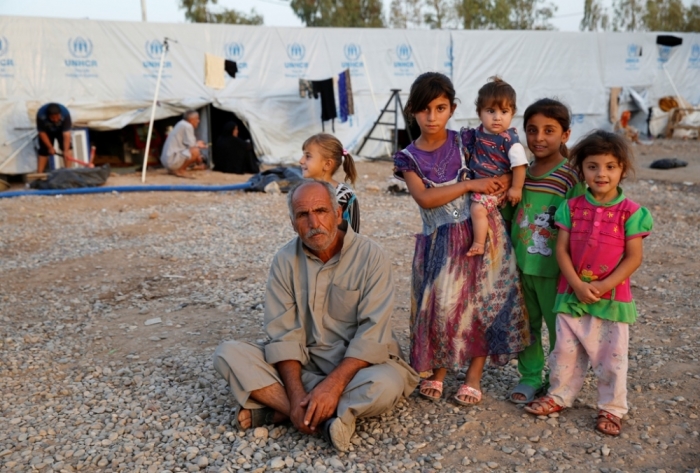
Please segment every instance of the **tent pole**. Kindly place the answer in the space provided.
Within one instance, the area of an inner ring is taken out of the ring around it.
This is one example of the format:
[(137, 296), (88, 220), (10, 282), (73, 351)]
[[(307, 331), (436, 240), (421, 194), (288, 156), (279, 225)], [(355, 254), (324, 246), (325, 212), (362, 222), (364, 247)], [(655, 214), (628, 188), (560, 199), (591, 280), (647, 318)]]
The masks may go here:
[(689, 104), (688, 105), (680, 94), (671, 76), (665, 66), (666, 65), (662, 63), (662, 68), (671, 84), (672, 87), (679, 101), (679, 105), (680, 105), (685, 108), (692, 108)]
[[(372, 97), (376, 112), (380, 114), (380, 111), (376, 99), (374, 92), (372, 83), (367, 66), (366, 58), (362, 52), (361, 56), (365, 73), (367, 77), (368, 83), (370, 90), (371, 97)], [(387, 142), (384, 143), (386, 150), (388, 156), (392, 156), (388, 146)], [(384, 132), (384, 128), (381, 128), (382, 137), (385, 141), (386, 137)]]
[(164, 38), (160, 61), (159, 69), (151, 113), (147, 138), (142, 167), (142, 183), (145, 183), (146, 175), (146, 170), (148, 162), (153, 127), (158, 95), (162, 77), (162, 73), (164, 65), (164, 58), (168, 48), (168, 38)]
[(2, 169), (16, 157), (25, 147), (31, 143), (32, 143), (33, 137), (31, 137), (10, 155), (5, 161), (0, 164), (0, 170)]
[(141, 0), (141, 6), (142, 20), (143, 22), (147, 22), (147, 17), (146, 0)]

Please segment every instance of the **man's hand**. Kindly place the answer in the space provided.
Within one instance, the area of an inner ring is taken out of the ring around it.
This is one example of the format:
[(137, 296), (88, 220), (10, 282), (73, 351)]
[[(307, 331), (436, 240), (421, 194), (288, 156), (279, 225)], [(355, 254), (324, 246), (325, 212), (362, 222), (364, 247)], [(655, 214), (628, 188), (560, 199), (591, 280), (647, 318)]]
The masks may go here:
[(51, 156), (56, 154), (56, 152), (53, 146), (52, 145), (48, 145), (50, 146), (47, 146), (48, 154)]
[(317, 385), (301, 402), (301, 406), (306, 408), (306, 413), (304, 419), (304, 423), (311, 431), (315, 432), (319, 424), (332, 417), (336, 414), (337, 406), (345, 386), (339, 386), (331, 380), (327, 378)]
[(313, 434), (314, 432), (305, 422), (305, 417), (307, 413), (306, 404), (302, 405), (303, 400), (309, 396), (307, 395), (302, 398), (290, 398), (290, 410), (289, 417), (295, 428), (300, 432), (306, 434)]
[(207, 148), (207, 146), (202, 140), (198, 140), (196, 143), (196, 146), (199, 148)]

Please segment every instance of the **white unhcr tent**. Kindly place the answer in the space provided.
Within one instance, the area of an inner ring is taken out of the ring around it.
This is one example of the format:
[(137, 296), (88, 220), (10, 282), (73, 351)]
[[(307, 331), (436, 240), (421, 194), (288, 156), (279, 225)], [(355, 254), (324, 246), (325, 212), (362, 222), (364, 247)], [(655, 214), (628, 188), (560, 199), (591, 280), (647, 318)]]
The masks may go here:
[[(675, 92), (661, 66), (666, 66), (681, 95), (692, 103), (700, 103), (700, 34), (681, 34), (684, 43), (668, 54), (655, 45), (657, 33), (580, 33), (504, 31), (450, 31), (320, 28), (277, 28), (254, 26), (196, 24), (164, 24), (0, 17), (0, 174), (20, 174), (36, 170), (35, 150), (24, 136), (33, 128), (37, 108), (51, 100), (68, 106), (76, 125), (99, 130), (120, 129), (127, 125), (148, 122), (164, 37), (170, 39), (156, 113), (156, 120), (177, 115), (186, 109), (210, 105), (232, 112), (244, 121), (253, 136), (257, 154), (267, 163), (297, 161), (304, 138), (321, 131), (320, 101), (299, 97), (299, 79), (323, 80), (350, 68), (356, 114), (345, 123), (335, 122), (335, 133), (349, 150), (356, 149), (375, 121), (392, 88), (401, 89), (404, 103), (412, 81), (422, 72), (439, 70), (453, 79), (461, 103), (450, 126), (455, 127), (478, 123), (473, 104), (477, 90), (491, 75), (499, 74), (517, 89), (519, 114), (535, 99), (555, 96), (569, 104), (574, 114), (574, 138), (596, 127), (609, 127), (608, 100), (610, 87), (632, 87), (646, 91), (649, 103)], [(204, 86), (204, 53), (221, 56), (237, 62), (239, 71), (235, 79), (227, 77), (225, 89), (217, 90)], [(361, 152), (366, 156), (385, 154), (385, 145), (372, 141)]]

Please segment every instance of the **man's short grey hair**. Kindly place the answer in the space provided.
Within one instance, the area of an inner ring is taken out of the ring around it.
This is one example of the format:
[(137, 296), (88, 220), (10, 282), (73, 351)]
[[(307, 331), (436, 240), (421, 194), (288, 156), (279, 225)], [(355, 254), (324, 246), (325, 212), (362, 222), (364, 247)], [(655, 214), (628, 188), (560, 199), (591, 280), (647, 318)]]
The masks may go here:
[(335, 188), (329, 183), (323, 180), (304, 178), (295, 184), (288, 193), (287, 200), (290, 218), (294, 221), (293, 199), (294, 193), (301, 187), (308, 184), (316, 183), (322, 185), (328, 193), (332, 206), (333, 213), (336, 213), (339, 206), (335, 194)]
[(183, 119), (187, 121), (189, 121), (190, 118), (195, 115), (199, 115), (198, 111), (197, 111), (193, 109), (187, 109), (183, 114)]

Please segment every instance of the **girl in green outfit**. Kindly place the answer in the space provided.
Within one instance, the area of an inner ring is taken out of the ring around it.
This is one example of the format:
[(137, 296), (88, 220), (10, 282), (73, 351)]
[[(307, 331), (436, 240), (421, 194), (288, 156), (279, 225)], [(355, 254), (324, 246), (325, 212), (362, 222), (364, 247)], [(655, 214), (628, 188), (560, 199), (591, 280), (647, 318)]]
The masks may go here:
[[(570, 135), (570, 114), (568, 108), (559, 101), (546, 98), (537, 101), (528, 107), (524, 114), (524, 125), (528, 148), (535, 157), (528, 167), (521, 202), (511, 212), (511, 236), (520, 271), (526, 307), (529, 313), (530, 329), (534, 342), (518, 355), (518, 367), (521, 377), (519, 383), (510, 394), (509, 399), (518, 404), (531, 402), (543, 387), (543, 374), (545, 359), (542, 344), (542, 325), (544, 320), (549, 332), (550, 352), (555, 344), (555, 315), (553, 308), (557, 292), (557, 284), (560, 271), (555, 256), (557, 230), (554, 225), (554, 214), (560, 203), (584, 192), (585, 184), (580, 182), (578, 173), (567, 164), (568, 151), (566, 145)], [(508, 218), (507, 211), (503, 215)]]

